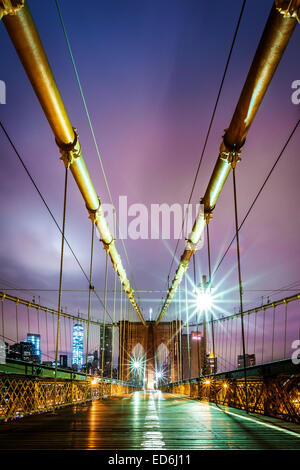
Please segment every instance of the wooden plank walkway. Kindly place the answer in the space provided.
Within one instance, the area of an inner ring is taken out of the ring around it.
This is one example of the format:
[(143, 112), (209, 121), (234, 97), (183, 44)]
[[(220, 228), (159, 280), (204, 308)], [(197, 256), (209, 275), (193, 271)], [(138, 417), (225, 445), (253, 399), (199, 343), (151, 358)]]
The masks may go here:
[[(280, 420), (257, 418), (253, 415), (248, 416), (243, 412), (233, 409), (223, 409), (210, 404), (158, 392), (147, 393), (136, 392), (129, 396), (94, 402), (90, 404), (62, 409), (55, 414), (40, 414), (0, 425), (0, 450), (30, 450), (34, 449), (53, 450), (73, 449), (114, 450), (128, 449), (132, 450), (155, 449), (179, 450), (186, 449), (217, 450), (300, 449), (300, 425), (284, 425)], [(277, 425), (286, 426), (280, 429)]]

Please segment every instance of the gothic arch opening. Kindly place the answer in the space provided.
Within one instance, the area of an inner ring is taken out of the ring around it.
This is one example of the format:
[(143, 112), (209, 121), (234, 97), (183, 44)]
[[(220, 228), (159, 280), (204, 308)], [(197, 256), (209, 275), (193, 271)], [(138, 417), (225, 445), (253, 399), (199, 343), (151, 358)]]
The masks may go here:
[(158, 387), (164, 383), (165, 383), (170, 381), (171, 375), (171, 355), (169, 350), (165, 343), (161, 343), (158, 347), (155, 354), (156, 383)]
[(130, 355), (129, 372), (129, 381), (133, 382), (139, 386), (144, 386), (145, 381), (146, 369), (146, 355), (144, 347), (138, 342), (133, 348)]

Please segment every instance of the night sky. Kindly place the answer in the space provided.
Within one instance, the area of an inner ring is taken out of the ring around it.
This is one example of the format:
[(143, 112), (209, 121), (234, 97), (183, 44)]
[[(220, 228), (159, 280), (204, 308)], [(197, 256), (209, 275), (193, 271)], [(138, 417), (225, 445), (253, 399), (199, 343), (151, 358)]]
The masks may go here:
[[(120, 195), (127, 195), (129, 204), (187, 203), (242, 3), (237, 0), (210, 2), (187, 0), (115, 0), (94, 2), (92, 8), (86, 8), (77, 0), (61, 0), (60, 4), (115, 205)], [(300, 287), (299, 264), (299, 154), (300, 132), (299, 127), (240, 233), (245, 307), (261, 305), (262, 290), (275, 290), (293, 284), (292, 289)], [(60, 249), (59, 233), (1, 130), (0, 212), (1, 216), (0, 273), (0, 288), (58, 289)], [(1, 23), (1, 79), (7, 83), (7, 104), (0, 106), (0, 117), (57, 220), (61, 223), (62, 213), (64, 170), (53, 135), (5, 29)], [(300, 78), (299, 63), (300, 26), (297, 26), (248, 135), (237, 170), (239, 219), (242, 219), (300, 115), (300, 107), (291, 102), (292, 82)], [(109, 202), (108, 196), (55, 5), (54, 0), (31, 0), (29, 4), (72, 124), (78, 129), (84, 157), (101, 202)], [(217, 157), (224, 129), (228, 127), (273, 1), (252, 0), (247, 2), (193, 198), (195, 204), (203, 196)], [(117, 245), (129, 277), (133, 276), (135, 289), (167, 289), (167, 277), (176, 240), (127, 240), (128, 265), (120, 240)], [(67, 213), (66, 237), (88, 273), (91, 229), (84, 203), (74, 181), (70, 177)], [(234, 220), (232, 178), (230, 174), (216, 206), (210, 226), (212, 261), (214, 267), (234, 235)], [(238, 305), (236, 249), (232, 246), (213, 283), (225, 292), (221, 306), (229, 315)], [(66, 248), (63, 289), (87, 289), (88, 284), (70, 252)], [(105, 251), (98, 241), (95, 247), (93, 283), (97, 289), (104, 289)], [(87, 293), (64, 293), (61, 304), (71, 312), (87, 312)], [(153, 318), (159, 314), (162, 294), (139, 294), (139, 304), (145, 317), (149, 319), (149, 308), (153, 309)], [(31, 300), (33, 295), (40, 295), (41, 304), (57, 308), (57, 293), (18, 292), (19, 296)], [(206, 245), (196, 255), (197, 275), (208, 274)], [(93, 317), (102, 318), (103, 310), (98, 300), (93, 296)], [(282, 291), (269, 296), (273, 300), (294, 292)], [(109, 289), (113, 288), (114, 274), (109, 264)], [(112, 309), (112, 294), (109, 294), (108, 311)], [(183, 252), (184, 241), (179, 244), (178, 256)], [(172, 305), (166, 319), (173, 318)], [(193, 278), (192, 265), (188, 273)]]

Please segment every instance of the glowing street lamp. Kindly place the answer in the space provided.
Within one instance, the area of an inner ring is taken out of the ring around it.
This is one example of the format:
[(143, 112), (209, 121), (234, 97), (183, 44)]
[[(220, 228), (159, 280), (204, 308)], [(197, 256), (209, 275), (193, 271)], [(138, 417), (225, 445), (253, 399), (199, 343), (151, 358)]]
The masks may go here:
[(201, 311), (206, 310), (204, 311), (209, 311), (212, 307), (212, 297), (210, 292), (208, 291), (199, 290), (198, 294), (197, 295), (197, 299), (196, 301), (198, 309)]
[(203, 275), (201, 284), (199, 286), (197, 290), (196, 304), (198, 309), (200, 312), (205, 311), (207, 312), (211, 310), (213, 306), (213, 298), (212, 294), (214, 290), (206, 280), (206, 276), (204, 275)]
[(139, 369), (141, 367), (141, 363), (140, 362), (135, 360), (133, 363), (133, 368), (135, 369)]

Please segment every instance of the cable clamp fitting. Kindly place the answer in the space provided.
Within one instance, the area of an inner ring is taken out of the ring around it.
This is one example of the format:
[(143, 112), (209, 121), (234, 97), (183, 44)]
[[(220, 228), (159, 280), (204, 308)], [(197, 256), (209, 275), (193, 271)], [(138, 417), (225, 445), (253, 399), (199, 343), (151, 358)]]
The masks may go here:
[(68, 144), (64, 144), (60, 143), (57, 139), (55, 139), (57, 146), (58, 144), (59, 150), (61, 155), (60, 160), (62, 160), (66, 168), (68, 168), (74, 163), (76, 159), (80, 157), (81, 153), (81, 147), (78, 139), (78, 135), (76, 131), (76, 128), (73, 128), (75, 137), (73, 142)]
[[(105, 251), (106, 251), (108, 255), (110, 251), (113, 246), (114, 246), (115, 242), (116, 239), (112, 238), (112, 240), (108, 243), (107, 243), (103, 240), (99, 240), (103, 243)], [(114, 269), (117, 270), (117, 266), (118, 265), (114, 264)]]
[(1, 20), (3, 16), (10, 15), (15, 15), (17, 11), (24, 7), (25, 0), (0, 0), (0, 18)]
[(300, 22), (300, 0), (275, 0), (275, 6), (278, 11), (285, 17), (292, 18), (290, 17), (296, 18), (297, 21)]
[(199, 248), (200, 243), (201, 239), (196, 243), (194, 243), (190, 240), (189, 239), (185, 239), (186, 243), (186, 250), (194, 252), (198, 250)]
[(101, 201), (98, 195), (98, 198), (99, 204), (97, 209), (93, 210), (89, 208), (86, 206), (87, 209), (89, 213), (89, 219), (93, 222), (91, 223), (96, 224), (97, 220), (102, 216), (103, 216), (103, 210), (101, 205)]
[[(215, 204), (214, 206), (208, 208), (204, 208), (204, 212), (203, 216), (206, 223), (208, 225), (211, 219), (212, 219), (212, 215), (215, 208)], [(204, 205), (204, 200), (203, 197), (200, 201), (200, 204)]]
[[(189, 261), (185, 259), (182, 259), (181, 257), (180, 263), (184, 269), (186, 271), (189, 265)], [(187, 244), (187, 249), (189, 250), (192, 248), (188, 248), (188, 243), (190, 242), (192, 245), (192, 241), (191, 243), (190, 240), (186, 240)]]
[(221, 160), (225, 161), (230, 164), (231, 164), (232, 168), (235, 168), (237, 163), (241, 160), (240, 156), (241, 152), (241, 148), (238, 149), (234, 147), (230, 147), (225, 143), (224, 138), (221, 144), (219, 156)]

